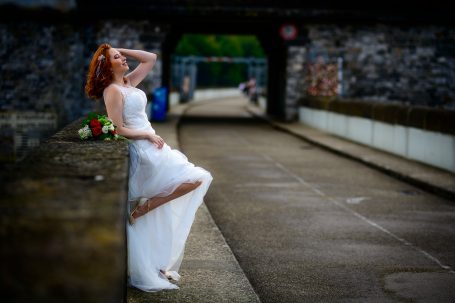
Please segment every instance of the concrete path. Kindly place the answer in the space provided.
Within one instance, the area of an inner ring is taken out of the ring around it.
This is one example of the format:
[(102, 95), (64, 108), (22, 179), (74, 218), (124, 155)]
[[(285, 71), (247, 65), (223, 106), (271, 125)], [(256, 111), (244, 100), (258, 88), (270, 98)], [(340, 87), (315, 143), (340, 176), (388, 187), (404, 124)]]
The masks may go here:
[(187, 112), (181, 128), (180, 142), (187, 156), (211, 171), (215, 179), (206, 201), (210, 212), (262, 302), (455, 302), (455, 244), (455, 203), (422, 190), (365, 165), (334, 153), (282, 131), (278, 131), (267, 122), (249, 118), (245, 111), (246, 101), (239, 99), (224, 99), (192, 106)]

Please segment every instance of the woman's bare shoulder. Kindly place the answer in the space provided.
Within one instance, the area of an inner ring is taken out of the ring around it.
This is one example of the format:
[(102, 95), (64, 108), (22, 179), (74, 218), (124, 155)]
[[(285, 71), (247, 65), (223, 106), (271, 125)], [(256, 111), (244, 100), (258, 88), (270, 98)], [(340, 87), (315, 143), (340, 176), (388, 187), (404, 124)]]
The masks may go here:
[(108, 94), (113, 95), (121, 94), (122, 93), (120, 87), (117, 85), (112, 83), (106, 87), (103, 92), (104, 95)]
[(122, 93), (121, 89), (116, 85), (111, 83), (111, 84), (106, 87), (103, 92), (103, 96), (105, 101), (106, 101), (106, 97), (109, 99), (122, 99), (123, 96)]

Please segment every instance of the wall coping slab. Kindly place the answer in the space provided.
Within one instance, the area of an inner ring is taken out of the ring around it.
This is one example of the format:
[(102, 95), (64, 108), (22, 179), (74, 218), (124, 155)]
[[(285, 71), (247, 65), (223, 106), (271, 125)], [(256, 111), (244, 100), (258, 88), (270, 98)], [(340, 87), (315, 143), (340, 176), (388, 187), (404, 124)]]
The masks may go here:
[(299, 105), (311, 108), (330, 111), (351, 116), (355, 116), (383, 122), (391, 124), (396, 124), (431, 131), (455, 135), (455, 111), (446, 109), (417, 106), (410, 106), (387, 102), (375, 102), (362, 100), (340, 99), (330, 98), (304, 97), (299, 100)]

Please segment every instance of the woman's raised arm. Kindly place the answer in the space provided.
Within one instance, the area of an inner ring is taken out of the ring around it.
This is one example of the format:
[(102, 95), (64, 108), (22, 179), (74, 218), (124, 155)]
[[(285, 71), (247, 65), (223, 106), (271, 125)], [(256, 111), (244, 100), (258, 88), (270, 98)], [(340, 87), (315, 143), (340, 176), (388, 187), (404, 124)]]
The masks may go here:
[(141, 50), (134, 50), (130, 49), (116, 48), (122, 55), (138, 60), (140, 63), (135, 69), (126, 76), (132, 86), (136, 87), (148, 74), (152, 69), (157, 59), (157, 54)]

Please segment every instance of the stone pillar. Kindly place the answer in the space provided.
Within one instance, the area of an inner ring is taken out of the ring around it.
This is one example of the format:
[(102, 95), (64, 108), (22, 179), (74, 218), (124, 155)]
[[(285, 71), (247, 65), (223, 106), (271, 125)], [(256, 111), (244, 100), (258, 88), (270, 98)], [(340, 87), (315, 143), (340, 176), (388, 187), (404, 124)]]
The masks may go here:
[(285, 100), (285, 117), (286, 121), (292, 121), (298, 119), (298, 100), (303, 96), (304, 92), (304, 66), (306, 55), (306, 48), (303, 46), (288, 46), (288, 54), (286, 70), (286, 77)]

